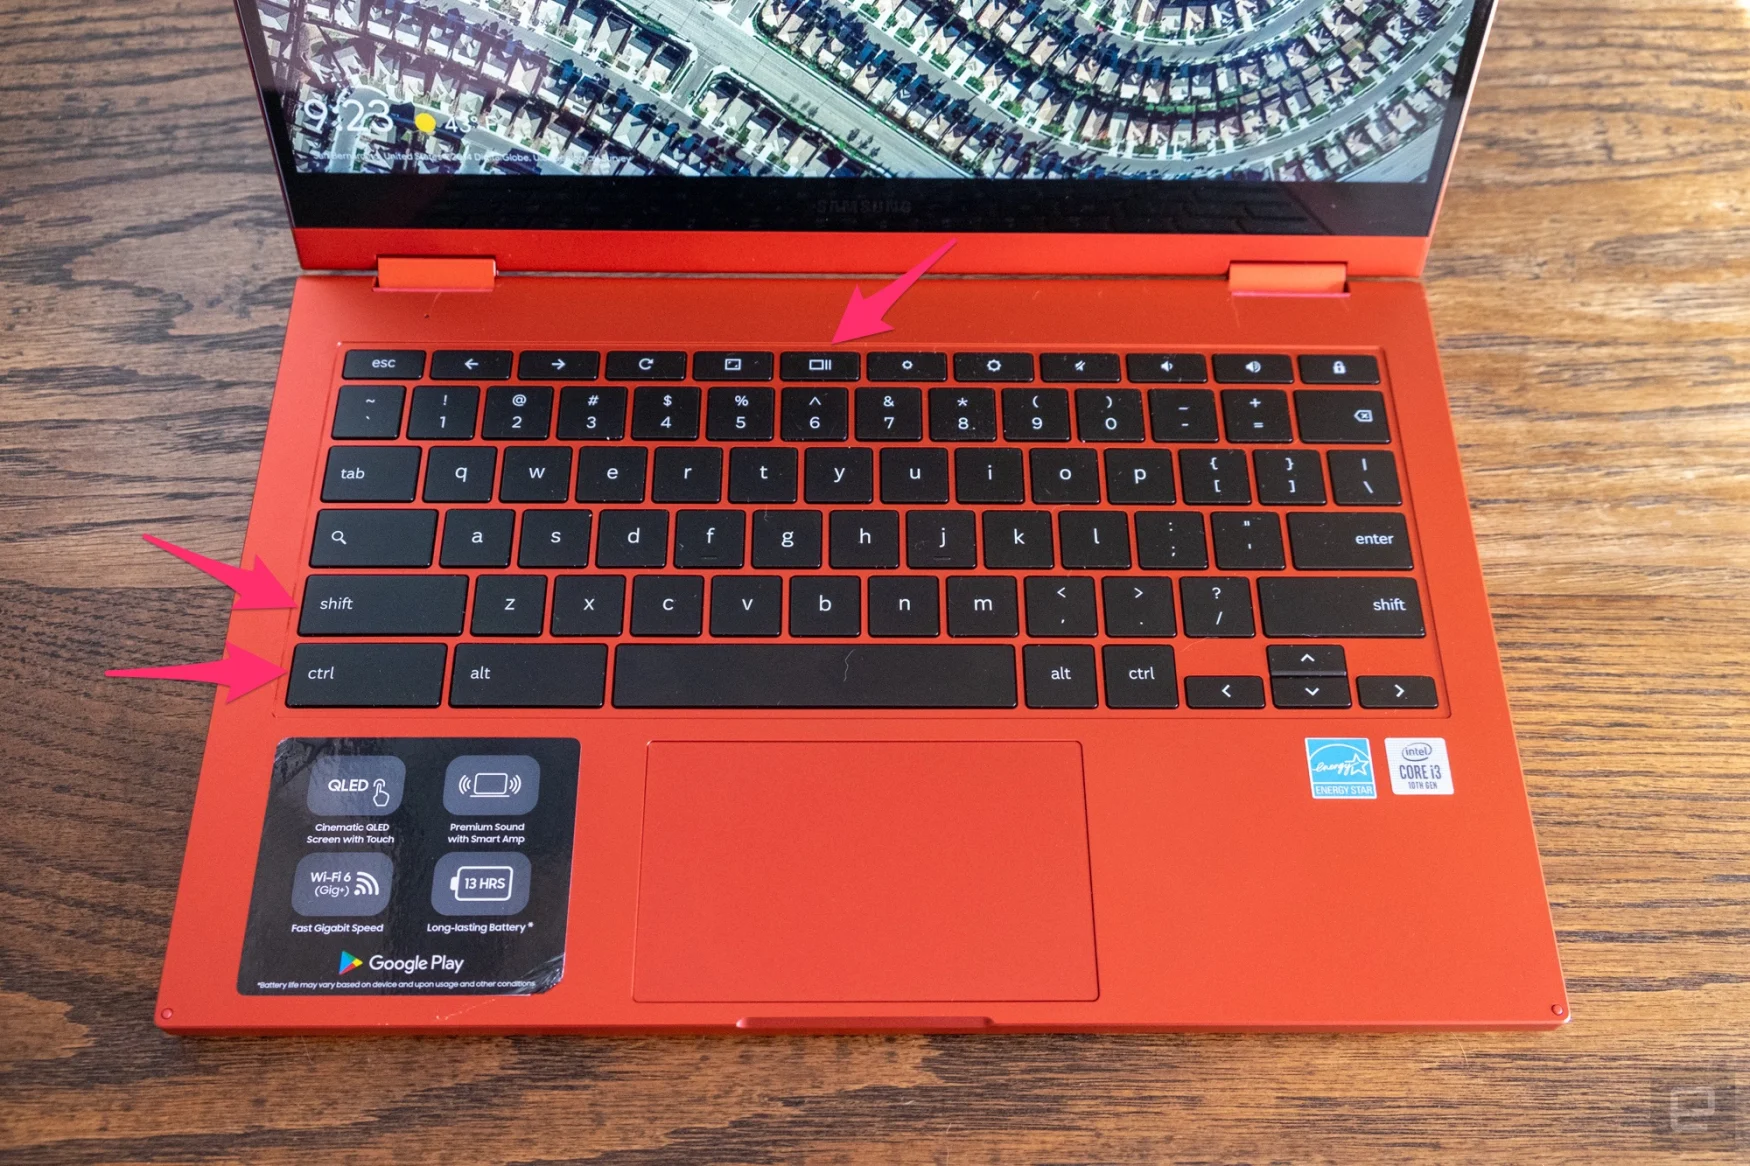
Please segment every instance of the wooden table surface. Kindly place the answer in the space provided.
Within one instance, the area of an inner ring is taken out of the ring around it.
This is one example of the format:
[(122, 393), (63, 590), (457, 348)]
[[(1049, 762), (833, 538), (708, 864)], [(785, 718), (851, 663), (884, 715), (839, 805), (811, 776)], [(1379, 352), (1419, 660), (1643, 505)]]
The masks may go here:
[(1750, 1161), (1750, 359), (1750, 6), (1740, 0), (1505, 0), (1427, 273), (1573, 1004), (1573, 1024), (1552, 1034), (975, 1038), (176, 1040), (150, 1022), (212, 691), (204, 687), (105, 682), (103, 667), (209, 659), (221, 651), (228, 595), (138, 540), (144, 529), (222, 557), (238, 554), (296, 265), (234, 22), (225, 0), (0, 0), (0, 822), (0, 1157), (9, 1162), (188, 1161), (850, 1162), (1329, 1161)]

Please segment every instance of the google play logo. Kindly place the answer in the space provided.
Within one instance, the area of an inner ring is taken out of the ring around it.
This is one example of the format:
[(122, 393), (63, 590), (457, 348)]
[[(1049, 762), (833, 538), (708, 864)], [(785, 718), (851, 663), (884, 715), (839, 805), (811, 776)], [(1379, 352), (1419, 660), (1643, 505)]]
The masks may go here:
[(339, 955), (338, 975), (344, 975), (363, 965), (363, 960), (344, 950)]

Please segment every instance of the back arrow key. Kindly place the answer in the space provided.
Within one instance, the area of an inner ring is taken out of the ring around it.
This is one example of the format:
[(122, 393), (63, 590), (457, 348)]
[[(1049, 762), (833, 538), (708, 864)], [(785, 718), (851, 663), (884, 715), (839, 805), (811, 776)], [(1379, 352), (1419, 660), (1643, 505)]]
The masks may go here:
[(507, 380), (511, 376), (512, 354), (508, 351), (484, 350), (441, 350), (433, 353), (430, 374), (432, 380)]

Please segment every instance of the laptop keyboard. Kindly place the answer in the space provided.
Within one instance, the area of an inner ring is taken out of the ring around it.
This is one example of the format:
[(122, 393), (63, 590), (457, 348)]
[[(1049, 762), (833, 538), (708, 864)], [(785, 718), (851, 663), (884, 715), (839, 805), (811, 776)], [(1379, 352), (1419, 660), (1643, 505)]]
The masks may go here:
[[(286, 703), (308, 707), (1264, 709), (1438, 708), (1431, 654), (1367, 649), (1427, 635), (1387, 402), (1375, 356), (1180, 352), (425, 351), (349, 350), (334, 405)], [(1219, 674), (1185, 668), (1198, 642), (1247, 641)]]

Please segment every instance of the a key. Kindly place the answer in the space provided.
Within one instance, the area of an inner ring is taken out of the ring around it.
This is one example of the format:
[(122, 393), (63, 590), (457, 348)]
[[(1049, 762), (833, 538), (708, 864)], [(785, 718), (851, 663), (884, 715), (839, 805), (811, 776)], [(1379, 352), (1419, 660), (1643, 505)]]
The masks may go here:
[(854, 576), (797, 576), (792, 577), (790, 583), (790, 635), (798, 637), (832, 637), (849, 638), (859, 636), (862, 630), (861, 580)]
[(607, 647), (595, 644), (488, 644), (466, 643), (457, 646), (450, 690), (450, 704), (455, 707), (553, 708), (600, 708), (604, 700)]
[(1153, 441), (1158, 443), (1181, 442), (1214, 442), (1219, 440), (1214, 393), (1209, 390), (1152, 390), (1148, 393)]
[(874, 484), (874, 461), (872, 451), (861, 447), (841, 448), (811, 448), (806, 451), (804, 462), (804, 499), (811, 504), (867, 504), (873, 500)]
[(931, 441), (948, 443), (961, 442), (987, 442), (996, 440), (996, 395), (993, 389), (943, 388), (928, 391)]
[(495, 350), (439, 350), (432, 353), (430, 379), (456, 381), (479, 380), (503, 380), (511, 377), (512, 355), (509, 351)]
[(1146, 439), (1141, 391), (1131, 389), (1081, 389), (1075, 395), (1079, 436), (1083, 442), (1140, 442)]
[(1277, 708), (1348, 708), (1352, 705), (1347, 677), (1330, 676), (1316, 677), (1291, 677), (1273, 676), (1270, 681), (1273, 703)]
[(1119, 505), (1171, 505), (1175, 500), (1171, 452), (1164, 450), (1114, 450), (1105, 452), (1107, 501)]
[(544, 575), (481, 575), (476, 578), (474, 606), (469, 630), (473, 636), (539, 636), (544, 626), (547, 579)]
[(553, 403), (553, 389), (549, 386), (492, 386), (487, 390), (480, 435), (488, 440), (525, 441), (543, 441), (549, 436)]
[(1270, 645), (1266, 650), (1269, 671), (1272, 676), (1298, 677), (1317, 676), (1342, 676), (1347, 674), (1346, 650), (1340, 645), (1307, 645)]
[(973, 576), (950, 576), (946, 582), (947, 630), (949, 637), (1016, 637), (1019, 633), (1019, 624), (1016, 581), (1011, 576), (977, 575)]
[(1256, 634), (1249, 581), (1244, 577), (1216, 576), (1189, 576), (1180, 579), (1180, 595), (1185, 635), (1193, 637), (1250, 637)]
[(575, 499), (581, 502), (640, 502), (644, 500), (647, 453), (643, 448), (585, 446), (579, 449)]
[(838, 381), (856, 381), (860, 376), (861, 366), (859, 354), (848, 351), (819, 351), (815, 352), (785, 352), (780, 355), (780, 375), (783, 380), (797, 382)]
[(307, 578), (300, 613), (299, 634), (305, 636), (453, 636), (461, 633), (469, 579), (464, 575), (374, 575), (313, 575)]
[(1017, 352), (963, 352), (953, 354), (954, 379), (958, 381), (977, 382), (1032, 382), (1034, 378), (1033, 356), (1029, 353)]
[(662, 503), (716, 503), (722, 498), (723, 451), (716, 447), (682, 446), (666, 446), (655, 449), (652, 456), (651, 501)]
[(839, 570), (854, 569), (876, 570), (897, 568), (899, 564), (899, 513), (891, 510), (869, 511), (840, 510), (831, 513), (830, 560), (832, 568)]
[(695, 441), (699, 435), (700, 390), (692, 386), (639, 386), (633, 392), (631, 433), (634, 440), (671, 441)]
[(998, 447), (987, 448), (962, 447), (954, 450), (955, 497), (961, 504), (1018, 504), (1025, 501), (1025, 475), (1022, 450)]
[(550, 628), (555, 637), (617, 637), (622, 630), (625, 590), (625, 578), (617, 575), (562, 575), (555, 578)]
[(881, 498), (885, 504), (943, 504), (949, 501), (948, 451), (939, 447), (891, 448), (881, 450)]
[(414, 440), (431, 440), (462, 441), (474, 438), (480, 401), (479, 388), (466, 386), (425, 386), (414, 389), (407, 424), (407, 437)]
[(1299, 570), (1411, 570), (1413, 565), (1406, 520), (1400, 512), (1349, 513), (1289, 514), (1289, 534), (1295, 565)]
[(507, 509), (480, 510), (464, 509), (450, 509), (445, 514), (439, 565), (446, 567), (502, 568), (509, 565), (515, 512)]
[(1031, 708), (1094, 708), (1098, 704), (1094, 649), (1086, 645), (1051, 645), (1029, 644), (1023, 648), (1023, 668), (1027, 706)]
[(801, 389), (787, 388), (782, 391), (780, 432), (783, 440), (792, 442), (845, 441), (849, 434), (849, 394), (847, 389), (832, 387), (816, 387)]
[(337, 440), (371, 440), (394, 439), (400, 436), (402, 408), (405, 395), (404, 386), (348, 385), (340, 387), (330, 436)]
[(1285, 566), (1280, 520), (1272, 513), (1247, 513), (1217, 512), (1209, 518), (1217, 568), (1223, 570), (1282, 570)]
[(1138, 566), (1146, 570), (1169, 570), (1186, 571), (1208, 569), (1208, 558), (1203, 515), (1195, 512), (1139, 512), (1135, 517)]
[(412, 500), (419, 478), (420, 449), (416, 446), (348, 446), (331, 448), (327, 459), (321, 499), (326, 502), (406, 502)]
[(1263, 678), (1256, 676), (1243, 675), (1235, 676), (1222, 675), (1218, 676), (1186, 676), (1185, 681), (1186, 706), (1195, 709), (1260, 709), (1265, 707), (1265, 692)]
[(295, 648), (286, 693), (287, 707), (437, 707), (442, 701), (447, 645), (424, 643), (303, 643)]
[(693, 355), (693, 375), (695, 380), (768, 381), (772, 379), (774, 366), (773, 355), (769, 352), (739, 351), (700, 351)]
[(500, 478), (499, 499), (505, 502), (563, 502), (568, 500), (571, 490), (572, 450), (566, 446), (512, 446), (505, 448)]
[(1216, 354), (1213, 359), (1215, 379), (1218, 383), (1292, 383), (1293, 369), (1291, 359), (1284, 355), (1248, 354)]
[(486, 502), (491, 500), (494, 487), (497, 453), (496, 447), (486, 446), (433, 446), (428, 455), (422, 499), (429, 502)]
[(1324, 480), (1317, 454), (1309, 451), (1281, 450), (1257, 450), (1252, 454), (1259, 502), (1268, 505), (1322, 505), (1326, 499)]
[(1176, 708), (1179, 704), (1174, 649), (1167, 645), (1107, 645), (1101, 650), (1107, 706), (1111, 708)]
[(712, 387), (707, 394), (706, 417), (706, 437), (712, 441), (770, 441), (774, 433), (775, 395), (771, 388), (747, 386), (743, 387)]
[(1185, 503), (1208, 505), (1246, 505), (1252, 501), (1250, 484), (1244, 451), (1235, 450), (1181, 450), (1179, 454), (1181, 484)]
[(1051, 514), (1043, 511), (1004, 511), (990, 510), (983, 515), (984, 561), (986, 567), (1005, 570), (1050, 569), (1055, 563)]
[(592, 529), (592, 512), (588, 510), (562, 510), (528, 509), (523, 512), (517, 565), (524, 568), (581, 568), (588, 566)]
[(1384, 444), (1390, 441), (1389, 423), (1386, 417), (1383, 394), (1374, 390), (1299, 390), (1294, 395), (1302, 442), (1321, 444)]
[(907, 566), (913, 569), (971, 569), (977, 566), (976, 519), (973, 512), (965, 510), (911, 510), (906, 513)]
[(750, 576), (720, 575), (713, 578), (711, 584), (710, 635), (722, 637), (778, 636), (782, 630), (782, 577), (774, 575)]
[(633, 578), (630, 631), (633, 636), (666, 636), (693, 637), (702, 634), (703, 615), (704, 577), (697, 575), (638, 575)]
[(1433, 677), (1414, 675), (1395, 675), (1391, 676), (1361, 676), (1356, 679), (1357, 696), (1362, 707), (1383, 709), (1398, 708), (1429, 709), (1438, 707), (1438, 695)]
[(820, 511), (799, 509), (763, 509), (754, 511), (752, 517), (751, 566), (762, 569), (818, 569), (822, 563), (822, 515)]
[(1002, 403), (1004, 440), (1011, 442), (1068, 442), (1071, 437), (1069, 393), (1061, 389), (1004, 389), (1001, 395)]
[(1404, 577), (1290, 577), (1259, 580), (1259, 597), (1265, 634), (1275, 638), (1326, 638), (1421, 637), (1425, 632), (1421, 603), (1414, 578)]
[(1067, 383), (1088, 382), (1118, 382), (1120, 378), (1120, 363), (1117, 355), (1108, 353), (1047, 353), (1040, 356), (1041, 379), (1050, 382)]
[(1106, 634), (1115, 638), (1171, 638), (1177, 634), (1172, 584), (1170, 579), (1109, 576), (1102, 580)]
[(1100, 502), (1100, 473), (1097, 452), (1089, 449), (1042, 449), (1033, 449), (1029, 454), (1032, 500), (1037, 504), (1053, 505), (1070, 504), (1090, 505)]
[[(887, 441), (914, 442), (922, 439), (922, 391), (917, 388), (891, 388), (883, 389), (861, 388), (855, 391), (856, 438), (864, 442), (882, 442)], [(871, 354), (872, 368), (876, 356), (881, 354)]]
[(1221, 399), (1228, 441), (1239, 443), (1270, 442), (1288, 442), (1293, 440), (1292, 426), (1289, 418), (1287, 394), (1283, 390), (1255, 389), (1251, 390), (1222, 390)]
[(673, 351), (619, 351), (607, 353), (606, 376), (608, 380), (621, 381), (682, 380), (686, 378), (688, 365), (686, 353)]
[(1379, 370), (1377, 358), (1365, 355), (1302, 355), (1298, 359), (1301, 380), (1307, 384), (1379, 384)]
[(663, 567), (667, 560), (668, 511), (663, 510), (625, 510), (605, 509), (600, 514), (595, 563), (602, 567)]
[(517, 375), (520, 380), (591, 381), (597, 379), (600, 369), (600, 354), (594, 351), (560, 350), (530, 350), (522, 353), (518, 360)]
[(409, 510), (346, 510), (319, 510), (310, 557), (310, 566), (320, 568), (343, 567), (426, 567), (431, 565), (438, 512), (429, 509)]
[(867, 379), (876, 382), (938, 382), (947, 380), (947, 354), (936, 352), (870, 352), (867, 359)]
[(1013, 708), (1016, 702), (1015, 661), (1012, 644), (764, 644), (707, 642), (694, 644), (626, 644), (616, 650), (613, 704), (625, 708)]
[(342, 375), (349, 380), (410, 380), (419, 378), (424, 373), (425, 353), (421, 350), (352, 350), (345, 355)]
[(1403, 503), (1394, 457), (1390, 451), (1331, 450), (1327, 455), (1329, 465), (1333, 500), (1340, 506), (1397, 506)]
[(935, 576), (875, 576), (868, 580), (869, 635), (879, 637), (935, 637), (940, 632), (937, 582)]
[(625, 436), (627, 392), (623, 386), (568, 386), (561, 391), (556, 436), (562, 440), (589, 441), (619, 441)]
[(743, 566), (745, 537), (746, 511), (731, 509), (679, 510), (675, 517), (674, 563), (677, 568), (706, 568), (733, 569)]
[(1126, 356), (1126, 367), (1129, 379), (1136, 383), (1205, 383), (1208, 379), (1207, 366), (1203, 355), (1191, 353), (1136, 353)]
[(797, 474), (798, 451), (787, 447), (763, 448), (744, 447), (731, 449), (729, 476), (729, 501), (736, 503), (794, 503), (798, 496)]
[(1035, 637), (1092, 637), (1098, 632), (1094, 580), (1086, 577), (1054, 576), (1030, 576), (1025, 579), (1026, 618), (1028, 635)]
[(1127, 516), (1122, 511), (1088, 511), (1066, 510), (1059, 514), (1059, 555), (1063, 566), (1068, 569), (1127, 569), (1132, 564)]

